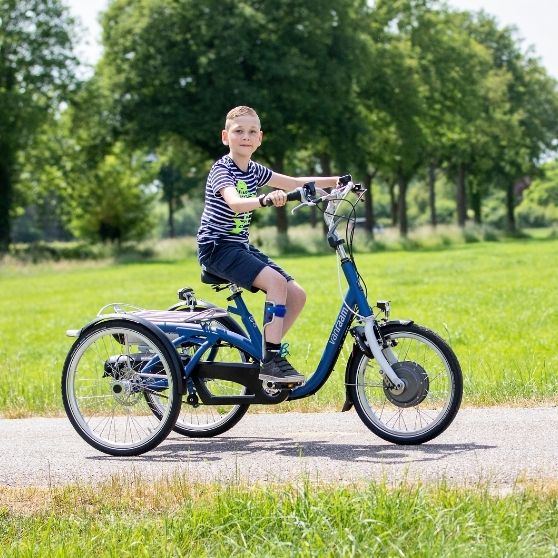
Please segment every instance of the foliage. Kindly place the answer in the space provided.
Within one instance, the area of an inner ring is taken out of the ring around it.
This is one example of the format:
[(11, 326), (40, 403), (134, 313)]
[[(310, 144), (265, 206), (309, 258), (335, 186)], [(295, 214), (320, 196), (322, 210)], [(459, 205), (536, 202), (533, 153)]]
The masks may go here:
[(518, 217), (522, 226), (533, 227), (550, 226), (558, 224), (558, 162), (549, 163), (543, 168), (544, 176), (537, 179), (525, 190), (520, 204), (518, 208)]
[(150, 168), (140, 154), (127, 154), (120, 143), (115, 145), (111, 153), (107, 154), (91, 176), (86, 176), (72, 198), (73, 210), (70, 226), (78, 238), (116, 242), (120, 243), (127, 240), (144, 238), (149, 232), (152, 226), (150, 219), (150, 204), (155, 194), (149, 189), (156, 175), (156, 169)]
[[(78, 233), (93, 238), (101, 229), (86, 223), (88, 194), (100, 177), (110, 185), (108, 158), (115, 155), (126, 160), (149, 159), (158, 170), (152, 192), (167, 205), (167, 234), (177, 234), (176, 218), (186, 200), (200, 197), (210, 162), (225, 152), (219, 137), (224, 115), (233, 105), (250, 104), (259, 111), (266, 138), (256, 157), (277, 171), (301, 176), (352, 172), (370, 191), (363, 208), (369, 235), (374, 221), (397, 225), (404, 238), (410, 226), (454, 220), (463, 228), (470, 219), (515, 229), (516, 185), (534, 180), (558, 139), (558, 90), (532, 51), (523, 49), (516, 29), (501, 27), (488, 14), (457, 11), (438, 0), (325, 0), (207, 0), (112, 0), (102, 18), (104, 53), (90, 81), (76, 85), (71, 76), (71, 22), (58, 2), (4, 1), (1, 8), (13, 15), (3, 19), (1, 49), (9, 54), (0, 70), (0, 185), (7, 194), (0, 196), (0, 238), (11, 218), (19, 217), (15, 229), (19, 239), (68, 238)], [(29, 52), (35, 59), (16, 61), (25, 54), (13, 41), (26, 39), (40, 14), (40, 33), (33, 37)], [(262, 223), (274, 222), (280, 233), (287, 233), (287, 214), (284, 208), (260, 216)], [(532, 209), (522, 223), (551, 222), (551, 208)], [(143, 177), (128, 182), (127, 199), (141, 197)], [(7, 89), (12, 73), (24, 87)], [(73, 92), (66, 105), (58, 102), (68, 90)], [(40, 38), (49, 44), (42, 52)], [(56, 40), (48, 34), (58, 29)]]
[(16, 207), (14, 200), (14, 187), (17, 177), (17, 157), (30, 142), (35, 132), (51, 109), (55, 108), (72, 88), (74, 83), (73, 71), (76, 62), (72, 52), (73, 44), (74, 23), (62, 2), (58, 0), (0, 0), (0, 222), (0, 252), (6, 251), (10, 240), (11, 217)]
[[(219, 137), (225, 113), (235, 105), (246, 104), (257, 107), (266, 137), (258, 156), (279, 172), (283, 172), (288, 155), (313, 142), (333, 141), (340, 134), (350, 134), (348, 122), (356, 107), (351, 101), (351, 75), (359, 69), (355, 59), (361, 50), (356, 39), (359, 19), (364, 4), (353, 0), (329, 1), (220, 0), (200, 3), (192, 0), (143, 0), (136, 2), (117, 0), (111, 4), (104, 18), (105, 68), (114, 96), (124, 135), (134, 144), (156, 147), (166, 135), (177, 136), (197, 147), (212, 159), (224, 153)], [(278, 228), (285, 233), (286, 223), (283, 210)]]
[[(152, 230), (151, 203), (155, 199), (156, 185), (155, 181), (160, 165), (144, 152), (133, 151), (117, 140), (110, 124), (111, 116), (102, 84), (97, 80), (91, 80), (74, 94), (72, 104), (56, 117), (48, 119), (39, 130), (21, 162), (21, 183), (26, 185), (19, 196), (27, 201), (28, 213), (32, 211), (41, 219), (45, 220), (77, 239), (85, 239), (91, 242), (141, 240)], [(44, 239), (44, 234), (35, 240)]]

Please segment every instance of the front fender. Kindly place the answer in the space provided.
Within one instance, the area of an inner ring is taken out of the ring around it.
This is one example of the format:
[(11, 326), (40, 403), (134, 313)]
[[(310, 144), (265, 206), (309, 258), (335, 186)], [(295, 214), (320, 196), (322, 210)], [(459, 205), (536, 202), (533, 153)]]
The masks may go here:
[(387, 326), (394, 325), (408, 325), (414, 323), (414, 320), (402, 319), (404, 320), (390, 320), (383, 322), (379, 323), (380, 331), (385, 327)]

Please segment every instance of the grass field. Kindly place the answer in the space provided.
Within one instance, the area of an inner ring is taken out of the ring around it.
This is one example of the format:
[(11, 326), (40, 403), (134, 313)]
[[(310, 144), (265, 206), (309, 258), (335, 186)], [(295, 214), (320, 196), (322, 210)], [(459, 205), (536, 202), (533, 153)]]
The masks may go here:
[[(443, 246), (421, 251), (393, 251), (357, 254), (361, 275), (365, 278), (371, 300), (391, 299), (394, 318), (409, 318), (438, 332), (451, 343), (461, 362), (465, 379), (464, 403), (471, 405), (555, 403), (558, 399), (556, 335), (558, 328), (558, 239), (529, 239)], [(128, 302), (147, 308), (165, 308), (175, 302), (177, 287), (194, 286), (198, 296), (226, 305), (226, 293), (215, 293), (199, 283), (199, 269), (194, 257), (183, 259), (138, 263), (61, 263), (45, 265), (4, 265), (0, 270), (0, 375), (0, 414), (11, 417), (39, 414), (61, 413), (60, 378), (63, 360), (73, 340), (65, 337), (65, 329), (80, 327), (93, 318), (100, 307), (109, 302)], [(294, 365), (307, 374), (316, 365), (340, 304), (340, 290), (335, 259), (332, 255), (281, 257), (279, 261), (307, 289), (308, 306), (288, 336)], [(278, 411), (340, 408), (344, 399), (343, 370), (349, 349), (342, 354), (332, 378), (318, 394), (306, 400), (279, 406)], [(263, 296), (247, 294), (246, 298), (258, 319), (263, 305)]]
[(78, 556), (89, 557), (227, 557), (231, 556), (264, 557), (352, 557), (356, 556), (417, 557), (549, 557), (558, 555), (558, 497), (555, 489), (518, 488), (506, 495), (494, 495), (485, 487), (459, 488), (400, 485), (391, 488), (382, 483), (344, 486), (315, 485), (307, 481), (287, 486), (264, 486), (192, 484), (186, 476), (176, 476), (151, 484), (132, 476), (126, 479), (114, 478), (99, 486), (73, 486), (45, 489), (13, 489), (0, 487), (0, 556), (26, 558)]

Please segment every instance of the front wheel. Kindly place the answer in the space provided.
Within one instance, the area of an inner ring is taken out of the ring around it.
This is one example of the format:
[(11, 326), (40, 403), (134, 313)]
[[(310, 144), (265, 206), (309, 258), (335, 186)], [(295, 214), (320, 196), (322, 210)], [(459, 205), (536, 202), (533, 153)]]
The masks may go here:
[(357, 349), (351, 361), (348, 378), (350, 396), (359, 416), (369, 429), (384, 440), (399, 444), (421, 444), (434, 438), (443, 432), (453, 421), (461, 403), (463, 384), (461, 368), (455, 354), (446, 342), (433, 332), (415, 324), (387, 324), (381, 330), (387, 346), (383, 353), (405, 386), (402, 390), (396, 390), (387, 377), (382, 375), (377, 362)]

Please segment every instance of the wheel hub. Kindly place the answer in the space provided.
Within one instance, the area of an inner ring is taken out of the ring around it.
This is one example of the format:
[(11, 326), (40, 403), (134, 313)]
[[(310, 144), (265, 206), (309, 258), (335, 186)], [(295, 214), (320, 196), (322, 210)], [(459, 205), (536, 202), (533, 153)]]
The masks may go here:
[(132, 380), (118, 380), (112, 382), (112, 389), (115, 399), (120, 405), (127, 406), (133, 406), (142, 398), (142, 392), (140, 386), (140, 382)]
[(429, 391), (429, 380), (426, 371), (417, 363), (410, 361), (401, 361), (391, 366), (404, 385), (403, 389), (396, 389), (387, 378), (384, 378), (384, 391), (386, 398), (396, 406), (405, 408), (414, 406), (420, 404), (426, 397)]

